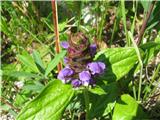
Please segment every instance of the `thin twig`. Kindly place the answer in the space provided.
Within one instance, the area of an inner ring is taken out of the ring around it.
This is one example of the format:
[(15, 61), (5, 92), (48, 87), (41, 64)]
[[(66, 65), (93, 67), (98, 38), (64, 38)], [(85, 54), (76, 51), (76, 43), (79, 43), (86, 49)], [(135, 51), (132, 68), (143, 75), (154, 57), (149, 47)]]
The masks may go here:
[(149, 11), (147, 13), (146, 18), (143, 22), (142, 27), (141, 26), (140, 32), (136, 40), (135, 40), (138, 46), (140, 44), (142, 37), (145, 31), (146, 26), (151, 14), (153, 9), (156, 2), (156, 0), (151, 3)]
[(9, 106), (14, 110), (18, 112), (21, 110), (19, 109), (14, 106), (9, 102), (7, 101), (2, 97), (0, 97), (0, 101), (5, 104)]
[(160, 95), (160, 93), (159, 93), (157, 94), (156, 94), (148, 98), (154, 98)]
[[(60, 53), (60, 42), (59, 37), (58, 24), (58, 19), (57, 8), (56, 1), (54, 0), (51, 1), (52, 5), (52, 9), (53, 15), (54, 29), (55, 37), (56, 41), (55, 39), (56, 52), (57, 54)], [(58, 71), (59, 73), (62, 68), (62, 63), (60, 62), (57, 67), (58, 69)]]

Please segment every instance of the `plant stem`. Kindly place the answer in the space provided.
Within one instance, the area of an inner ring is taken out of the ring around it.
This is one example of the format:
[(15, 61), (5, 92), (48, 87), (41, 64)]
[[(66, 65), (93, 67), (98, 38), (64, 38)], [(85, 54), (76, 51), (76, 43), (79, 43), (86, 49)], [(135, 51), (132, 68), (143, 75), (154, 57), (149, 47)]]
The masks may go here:
[[(56, 52), (57, 54), (60, 53), (60, 42), (59, 37), (58, 24), (58, 19), (57, 8), (56, 1), (54, 0), (51, 1), (52, 5), (53, 19), (54, 27), (54, 31), (56, 40), (55, 41)], [(57, 67), (58, 68), (58, 72), (60, 72), (62, 68), (62, 63), (60, 62)]]
[(132, 79), (133, 91), (133, 92), (135, 100), (137, 100), (136, 94), (136, 90), (135, 85), (133, 80)]
[(140, 101), (141, 92), (142, 78), (143, 66), (143, 62), (142, 61), (140, 52), (137, 45), (136, 44), (133, 38), (133, 36), (131, 32), (129, 30), (128, 34), (131, 40), (137, 55), (139, 63), (141, 68), (140, 69), (140, 78), (139, 82), (138, 95), (138, 101)]
[(140, 30), (140, 32), (137, 39), (136, 38), (137, 45), (139, 45), (141, 41), (143, 35), (145, 31), (146, 26), (151, 14), (153, 9), (156, 2), (157, 1), (153, 1), (150, 6), (150, 8), (148, 12), (147, 13), (146, 18), (143, 22), (142, 26)]
[(86, 111), (86, 115), (85, 119), (88, 120), (89, 120), (88, 114), (89, 112), (89, 99), (88, 92), (88, 88), (84, 88), (83, 92), (84, 94), (85, 105)]
[(19, 110), (21, 109), (19, 109), (14, 106), (9, 102), (2, 97), (0, 97), (0, 101), (5, 104), (7, 105), (17, 112), (21, 111)]
[(78, 1), (79, 3), (80, 9), (78, 13), (78, 24), (77, 31), (80, 31), (81, 18), (82, 10), (82, 1)]
[[(149, 87), (150, 89), (155, 79), (158, 75), (158, 73), (160, 69), (160, 63), (155, 71), (154, 69), (154, 72), (152, 76), (151, 81), (149, 85)], [(144, 96), (144, 99), (146, 99), (148, 92), (146, 92)], [(154, 87), (152, 91), (155, 91), (156, 86), (155, 89)], [(152, 94), (151, 92), (149, 95)], [(159, 81), (158, 80), (158, 82), (159, 82)]]
[[(141, 64), (140, 74), (140, 78), (138, 91), (138, 101), (140, 101), (141, 92), (142, 80), (142, 74), (143, 68), (143, 64), (139, 63)], [(139, 60), (139, 62), (140, 62), (140, 61)]]
[(127, 24), (126, 19), (125, 6), (125, 1), (123, 0), (121, 0), (121, 5), (122, 19), (123, 23), (126, 36), (127, 46), (130, 46), (130, 40), (128, 36)]

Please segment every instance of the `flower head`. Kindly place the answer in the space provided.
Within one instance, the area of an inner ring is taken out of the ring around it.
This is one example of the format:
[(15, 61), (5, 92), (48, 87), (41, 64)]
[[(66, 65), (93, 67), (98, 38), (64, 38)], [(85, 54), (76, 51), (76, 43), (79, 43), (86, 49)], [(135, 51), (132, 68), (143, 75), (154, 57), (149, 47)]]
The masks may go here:
[(71, 82), (72, 86), (75, 88), (82, 86), (90, 86), (88, 85), (94, 86), (96, 85), (96, 81), (94, 80), (94, 76), (97, 75), (101, 74), (103, 73), (105, 68), (105, 64), (101, 62), (92, 62), (94, 56), (95, 56), (97, 49), (97, 48), (96, 44), (91, 44), (90, 45), (89, 40), (82, 32), (78, 32), (72, 34), (72, 32), (68, 42), (61, 42), (61, 46), (66, 49), (67, 49), (67, 55), (64, 59), (64, 63), (65, 63), (67, 67), (60, 71), (58, 75), (58, 79), (62, 80), (63, 83)]
[(69, 82), (72, 78), (71, 76), (74, 74), (74, 71), (68, 67), (67, 67), (63, 69), (59, 72), (59, 73), (57, 78), (61, 80), (62, 80), (63, 83)]

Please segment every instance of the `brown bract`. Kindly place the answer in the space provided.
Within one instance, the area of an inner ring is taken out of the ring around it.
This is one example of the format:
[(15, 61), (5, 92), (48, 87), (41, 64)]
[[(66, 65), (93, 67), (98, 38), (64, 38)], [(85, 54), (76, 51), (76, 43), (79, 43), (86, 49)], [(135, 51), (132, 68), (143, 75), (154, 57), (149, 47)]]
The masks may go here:
[(86, 64), (91, 61), (92, 57), (90, 55), (90, 45), (89, 40), (82, 32), (78, 32), (76, 33), (71, 33), (69, 37), (69, 47), (67, 51), (67, 55), (68, 59), (69, 59), (67, 64), (76, 72), (74, 73), (78, 73), (80, 72), (86, 68)]

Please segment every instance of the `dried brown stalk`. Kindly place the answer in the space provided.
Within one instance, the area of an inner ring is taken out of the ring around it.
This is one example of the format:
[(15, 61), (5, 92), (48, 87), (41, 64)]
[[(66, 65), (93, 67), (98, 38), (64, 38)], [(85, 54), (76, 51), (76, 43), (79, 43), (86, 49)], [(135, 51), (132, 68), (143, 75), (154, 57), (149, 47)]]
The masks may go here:
[(143, 22), (142, 27), (141, 26), (140, 32), (137, 39), (135, 40), (137, 43), (137, 45), (139, 45), (141, 41), (143, 35), (145, 31), (146, 26), (151, 14), (153, 9), (156, 2), (157, 1), (153, 1), (150, 6), (150, 8), (147, 13), (146, 18)]
[[(58, 19), (57, 8), (56, 1), (54, 0), (51, 1), (52, 5), (53, 18), (54, 28), (55, 38), (55, 42), (56, 52), (57, 54), (60, 53), (60, 42), (59, 37), (58, 24)], [(59, 73), (62, 68), (62, 63), (60, 62), (57, 67), (58, 69), (58, 71)]]
[(19, 110), (21, 109), (19, 109), (14, 106), (9, 102), (3, 98), (1, 97), (0, 96), (0, 101), (5, 104), (9, 106), (14, 110), (17, 112), (21, 111)]

